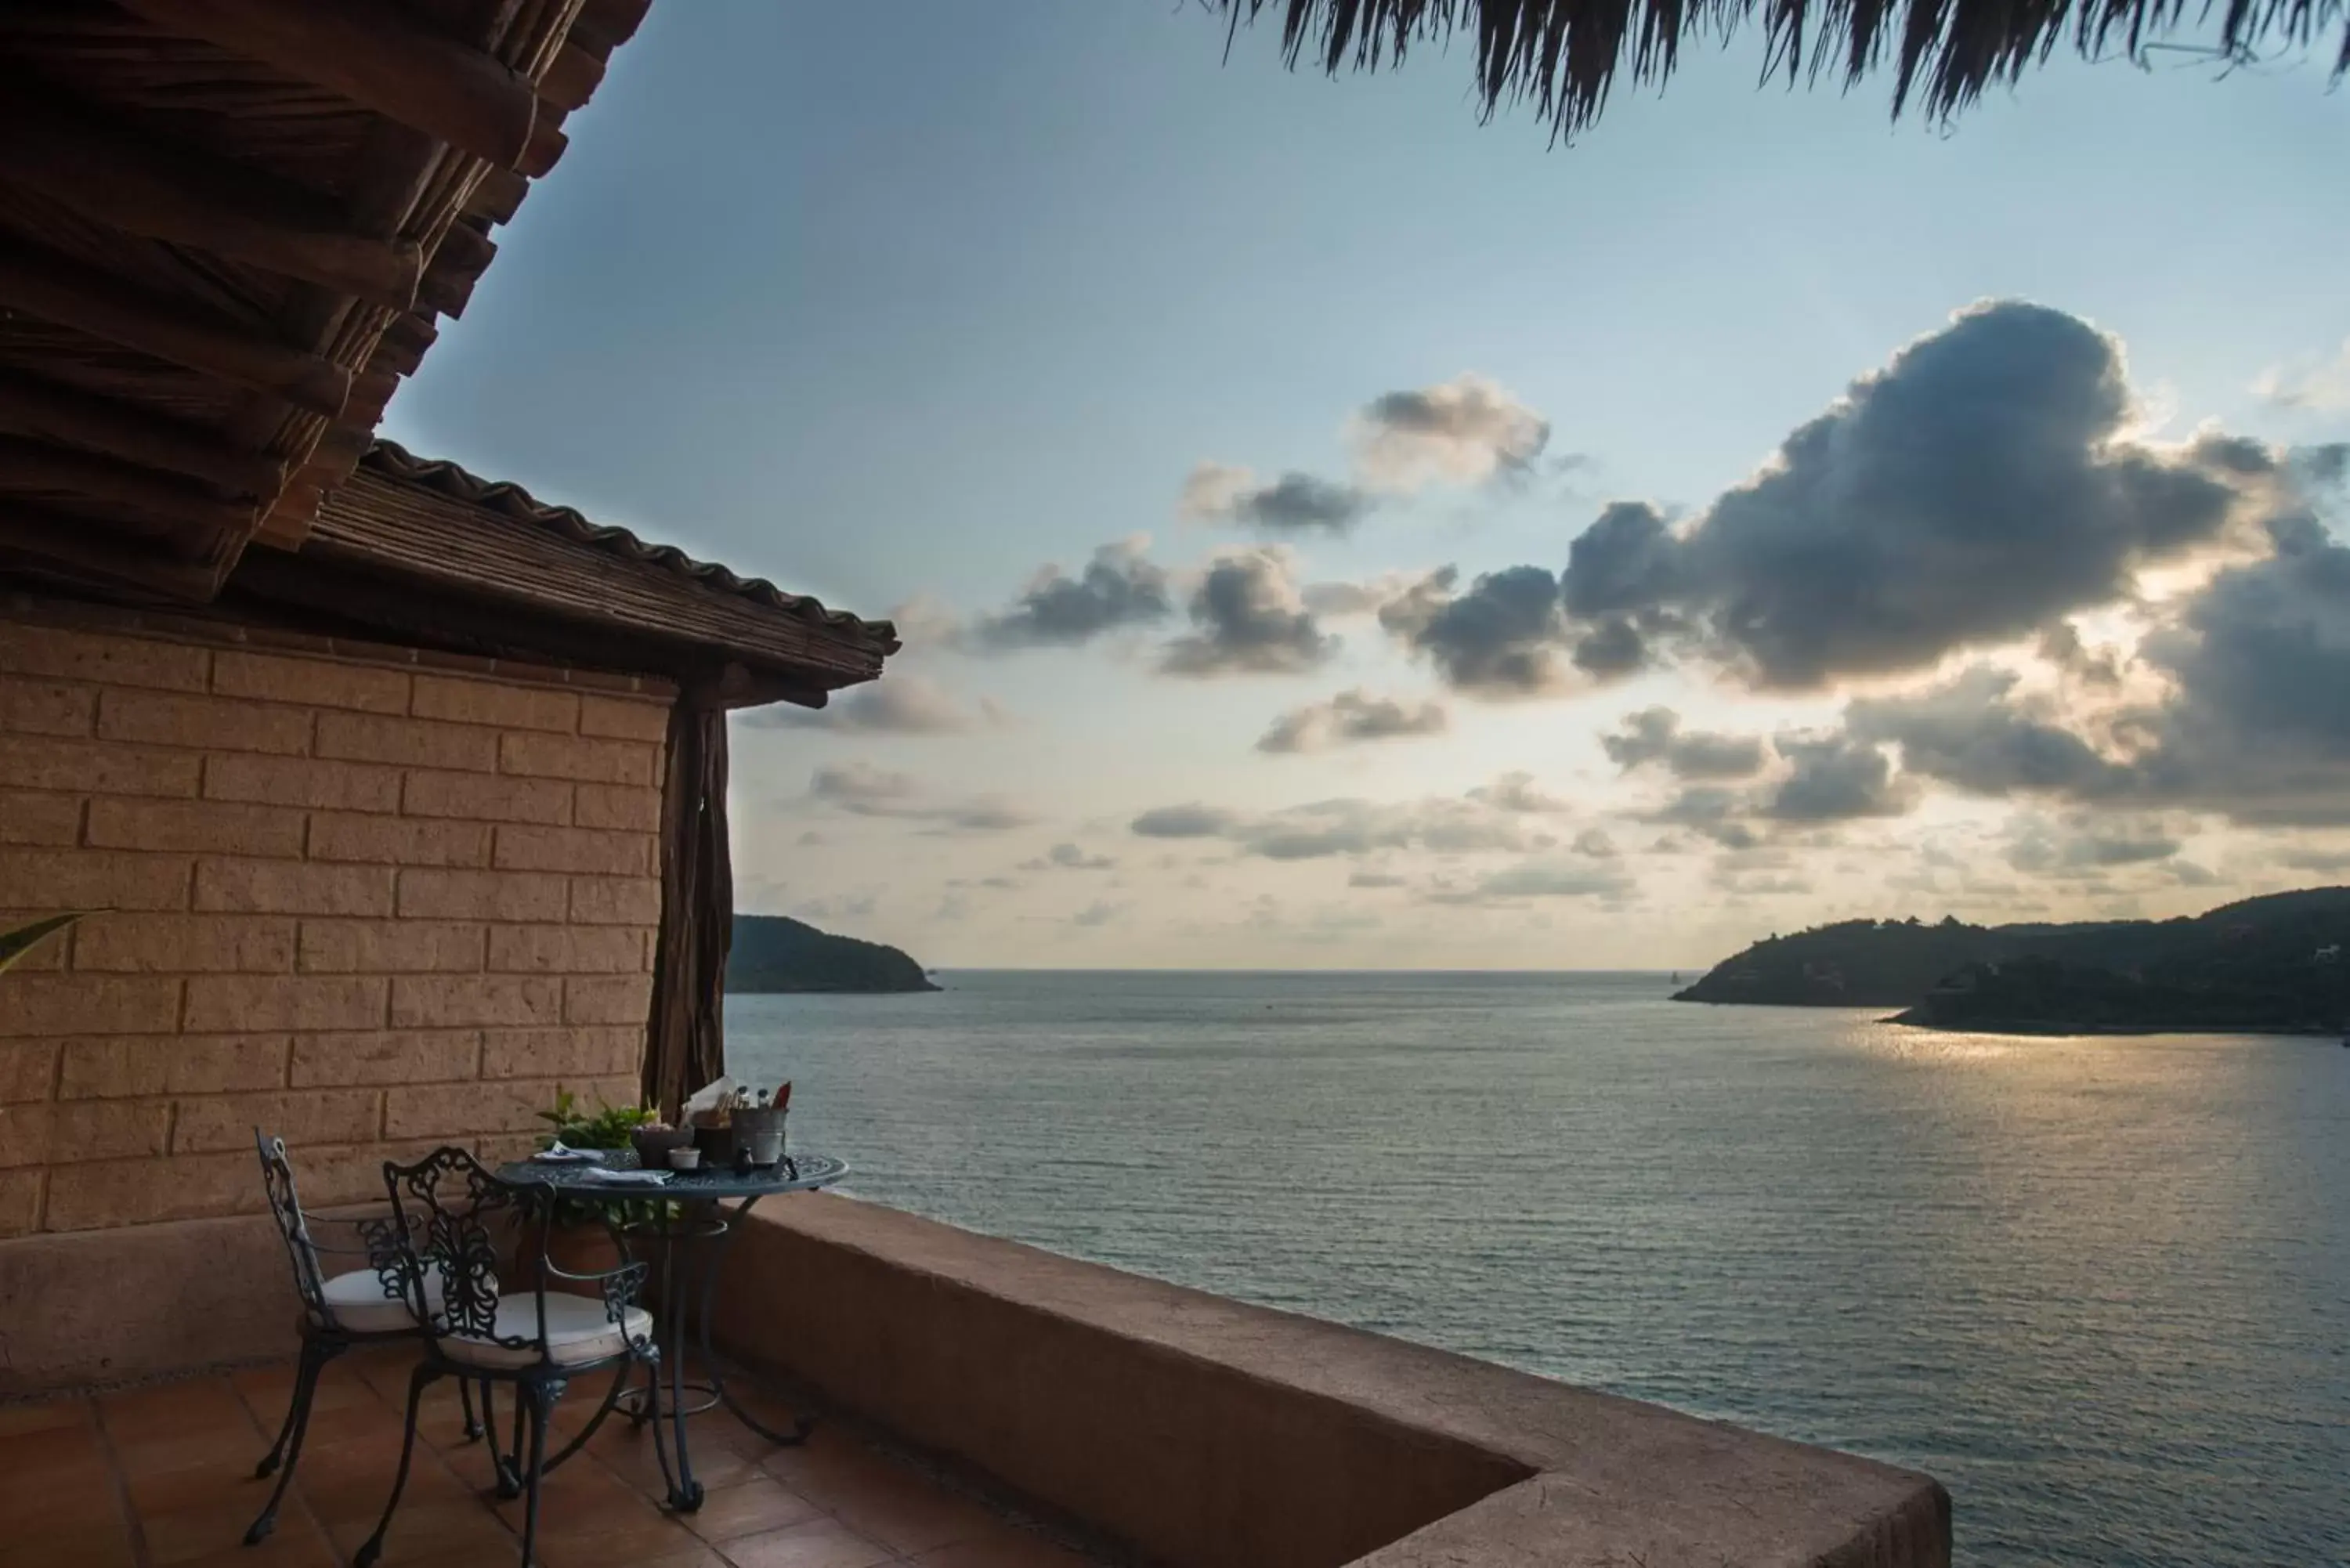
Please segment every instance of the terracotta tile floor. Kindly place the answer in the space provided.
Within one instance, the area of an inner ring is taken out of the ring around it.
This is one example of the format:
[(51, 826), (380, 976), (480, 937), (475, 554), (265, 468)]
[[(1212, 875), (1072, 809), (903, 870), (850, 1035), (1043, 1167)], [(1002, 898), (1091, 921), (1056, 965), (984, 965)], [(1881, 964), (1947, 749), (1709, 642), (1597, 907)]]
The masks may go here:
[[(0, 1568), (344, 1568), (378, 1519), (396, 1463), (410, 1352), (358, 1352), (331, 1366), (322, 1380), (305, 1450), (273, 1536), (251, 1548), (241, 1538), (274, 1485), (252, 1475), (285, 1413), (291, 1364), (109, 1394), (0, 1407)], [(804, 1447), (777, 1448), (716, 1411), (691, 1421), (695, 1469), (709, 1493), (698, 1513), (675, 1517), (657, 1504), (663, 1490), (650, 1438), (617, 1417), (544, 1485), (538, 1556), (545, 1568), (868, 1568), (884, 1564), (949, 1568), (1086, 1568), (1091, 1562), (826, 1423)], [(429, 1393), (410, 1483), (388, 1537), (381, 1568), (511, 1568), (519, 1562), (519, 1504), (493, 1499), (485, 1448), (463, 1441), (454, 1387), (443, 1382)], [(557, 1409), (556, 1427), (576, 1432), (601, 1397), (601, 1378), (593, 1396), (580, 1384)]]

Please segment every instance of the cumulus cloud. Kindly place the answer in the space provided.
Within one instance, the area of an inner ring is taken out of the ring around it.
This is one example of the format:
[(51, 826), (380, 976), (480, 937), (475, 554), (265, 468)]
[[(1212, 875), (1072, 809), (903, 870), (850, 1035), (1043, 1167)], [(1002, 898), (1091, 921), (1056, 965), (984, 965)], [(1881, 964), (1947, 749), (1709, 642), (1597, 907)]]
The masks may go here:
[(1100, 546), (1079, 576), (1071, 577), (1053, 564), (1042, 568), (1009, 608), (974, 623), (970, 640), (982, 650), (999, 651), (1041, 647), (1081, 645), (1102, 634), (1163, 620), (1174, 612), (1170, 575), (1147, 558), (1148, 538), (1140, 535)]
[(1379, 740), (1424, 736), (1444, 732), (1449, 722), (1445, 707), (1435, 701), (1410, 703), (1395, 698), (1373, 697), (1359, 688), (1340, 692), (1325, 701), (1306, 704), (1279, 715), (1256, 743), (1256, 750), (1270, 753), (1295, 753)]
[(1065, 842), (1055, 845), (1044, 855), (1021, 863), (1019, 869), (1031, 872), (1058, 870), (1102, 870), (1113, 868), (1117, 863), (1113, 857), (1087, 852), (1076, 844)]
[(1412, 493), (1432, 483), (1471, 484), (1525, 472), (1541, 454), (1551, 434), (1548, 422), (1497, 383), (1476, 374), (1463, 374), (1450, 381), (1420, 389), (1391, 391), (1375, 399), (1356, 416), (1353, 431), (1358, 472), (1365, 484), (1391, 493)]
[(878, 681), (858, 687), (819, 711), (778, 704), (744, 714), (743, 722), (754, 728), (828, 730), (846, 732), (918, 736), (963, 733), (978, 727), (993, 709), (983, 702), (976, 713), (967, 709), (946, 689), (917, 674), (889, 674)]
[(1774, 740), (1774, 750), (1793, 765), (1791, 773), (1770, 790), (1760, 806), (1763, 815), (1784, 823), (1826, 823), (1902, 815), (1915, 804), (1915, 790), (1907, 781), (1896, 779), (1890, 760), (1881, 748), (1836, 732), (1822, 736), (1780, 736)]
[(2285, 410), (2332, 411), (2350, 409), (2350, 339), (2346, 339), (2331, 356), (2305, 356), (2266, 368), (2256, 379), (2251, 390), (2269, 406)]
[(816, 769), (811, 779), (810, 797), (854, 815), (931, 823), (933, 831), (982, 833), (1027, 826), (1034, 820), (1030, 815), (996, 795), (943, 796), (931, 791), (907, 774), (882, 769), (861, 760)]
[(1977, 664), (1946, 683), (1910, 694), (1855, 701), (1846, 709), (1846, 728), (1864, 743), (1890, 742), (1899, 745), (1905, 769), (1983, 796), (2043, 792), (2095, 797), (2118, 793), (2127, 788), (2127, 770), (2106, 759), (2058, 719), (2051, 699), (2016, 695), (2020, 678), (2013, 670)]
[(1344, 535), (1369, 510), (1370, 499), (1359, 489), (1291, 470), (1266, 483), (1253, 469), (1203, 462), (1194, 468), (1183, 486), (1180, 507), (1185, 515), (1198, 520), (1238, 523), (1277, 534), (1318, 531)]
[(1110, 923), (1119, 918), (1127, 909), (1127, 905), (1103, 900), (1096, 900), (1069, 918), (1069, 923), (1078, 928), (1097, 928)]
[(1614, 503), (1570, 546), (1564, 574), (1528, 565), (1482, 575), (1465, 593), (1437, 580), (1417, 606), (1383, 622), (1462, 691), (1523, 695), (1564, 689), (1574, 668), (1597, 681), (1694, 652), (1762, 689), (1798, 689), (1928, 669), (1955, 651), (2040, 635), (2074, 611), (2128, 597), (2142, 568), (2256, 536), (2259, 524), (2290, 514), (2298, 477), (2277, 451), (2212, 431), (2174, 447), (2140, 440), (2119, 343), (2074, 317), (2039, 306), (2004, 300), (1973, 307), (1856, 382), (1825, 412), (1788, 435), (1760, 473), (1679, 522), (1646, 502)]
[(1167, 674), (1196, 678), (1233, 674), (1292, 674), (1310, 671), (1327, 660), (1336, 649), (1336, 639), (1324, 634), (1302, 597), (1289, 554), (1274, 546), (1225, 553), (1210, 565), (1187, 607), (1195, 630), (1167, 644), (1159, 668)]
[(1348, 887), (1362, 888), (1389, 888), (1406, 886), (1409, 878), (1394, 873), (1364, 869), (1359, 869), (1351, 873), (1348, 879)]
[(1500, 775), (1489, 784), (1475, 787), (1467, 792), (1468, 799), (1503, 812), (1543, 814), (1562, 812), (1571, 809), (1570, 803), (1544, 793), (1537, 787), (1533, 774), (1523, 771), (1513, 771)]
[(1655, 763), (1682, 781), (1743, 780), (1762, 771), (1765, 759), (1761, 737), (1681, 730), (1679, 715), (1671, 709), (1659, 706), (1624, 715), (1617, 733), (1600, 736), (1604, 752), (1627, 773)]

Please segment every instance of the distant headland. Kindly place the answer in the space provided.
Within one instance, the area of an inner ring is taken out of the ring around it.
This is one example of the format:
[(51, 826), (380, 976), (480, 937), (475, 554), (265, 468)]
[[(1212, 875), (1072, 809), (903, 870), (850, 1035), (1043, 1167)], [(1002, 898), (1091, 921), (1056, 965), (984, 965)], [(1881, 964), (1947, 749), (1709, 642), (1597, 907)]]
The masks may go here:
[(795, 919), (737, 913), (726, 977), (726, 991), (738, 993), (929, 992), (939, 990), (914, 959), (897, 948), (827, 933)]
[(1900, 1008), (1894, 1021), (1938, 1028), (1998, 1033), (2273, 1032), (2343, 1034), (2350, 1023), (2350, 887), (2271, 894), (2177, 919), (1973, 926), (1947, 918), (1940, 921), (1856, 919), (1768, 938), (1718, 965), (1674, 1000), (1721, 1003)]

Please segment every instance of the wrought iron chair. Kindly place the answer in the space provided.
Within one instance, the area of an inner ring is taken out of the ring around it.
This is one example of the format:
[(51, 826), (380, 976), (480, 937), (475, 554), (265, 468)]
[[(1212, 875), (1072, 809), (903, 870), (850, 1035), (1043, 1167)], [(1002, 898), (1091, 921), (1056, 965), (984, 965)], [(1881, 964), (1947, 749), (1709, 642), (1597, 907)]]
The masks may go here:
[[(514, 1454), (498, 1456), (494, 1424), (490, 1438), (501, 1494), (525, 1496), (523, 1568), (533, 1563), (549, 1419), (571, 1380), (604, 1369), (617, 1369), (612, 1393), (596, 1413), (599, 1424), (636, 1366), (644, 1367), (658, 1459), (666, 1478), (672, 1469), (660, 1426), (659, 1358), (651, 1314), (636, 1303), (649, 1269), (633, 1261), (599, 1272), (575, 1272), (558, 1266), (548, 1250), (558, 1195), (547, 1185), (503, 1181), (463, 1148), (442, 1147), (415, 1165), (383, 1167), (397, 1227), (395, 1269), (411, 1309), (424, 1324), (424, 1354), (411, 1379), (401, 1455), (382, 1520), (352, 1558), (356, 1568), (376, 1563), (408, 1478), (423, 1390), (443, 1376), (482, 1382), (486, 1411), (493, 1384), (512, 1384), (515, 1402)], [(531, 1275), (529, 1290), (504, 1290), (497, 1274), (504, 1241), (520, 1268)], [(564, 1282), (595, 1290), (594, 1296), (565, 1290)], [(564, 1452), (575, 1451), (590, 1433), (584, 1430)]]
[[(326, 1366), (357, 1345), (419, 1338), (423, 1326), (412, 1309), (398, 1266), (397, 1229), (389, 1219), (370, 1218), (358, 1222), (360, 1248), (336, 1248), (319, 1244), (311, 1233), (283, 1140), (255, 1129), (256, 1148), (270, 1210), (287, 1250), (301, 1308), (301, 1350), (288, 1410), (274, 1444), (255, 1470), (256, 1480), (278, 1473), (278, 1483), (244, 1537), (248, 1544), (257, 1543), (274, 1530), (277, 1510), (296, 1471), (319, 1379)], [(478, 1438), (484, 1429), (474, 1418), (469, 1389), (464, 1397), (466, 1438)], [(364, 1259), (365, 1267), (328, 1272), (328, 1258)], [(437, 1299), (437, 1276), (426, 1288)]]

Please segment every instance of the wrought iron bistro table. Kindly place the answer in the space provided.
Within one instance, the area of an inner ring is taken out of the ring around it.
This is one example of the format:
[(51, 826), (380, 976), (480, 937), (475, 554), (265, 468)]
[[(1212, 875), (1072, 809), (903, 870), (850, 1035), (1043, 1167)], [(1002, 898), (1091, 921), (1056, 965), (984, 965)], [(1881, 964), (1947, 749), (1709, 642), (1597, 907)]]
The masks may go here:
[[(693, 1511), (703, 1502), (704, 1490), (692, 1475), (685, 1417), (722, 1406), (752, 1430), (780, 1445), (804, 1441), (814, 1424), (809, 1417), (797, 1417), (789, 1434), (774, 1431), (747, 1411), (731, 1392), (711, 1343), (712, 1310), (727, 1241), (758, 1199), (771, 1195), (820, 1189), (837, 1182), (849, 1172), (846, 1162), (825, 1155), (799, 1154), (770, 1167), (723, 1168), (671, 1172), (669, 1181), (656, 1185), (608, 1184), (588, 1175), (588, 1164), (526, 1159), (507, 1164), (496, 1173), (506, 1182), (546, 1184), (567, 1199), (616, 1211), (608, 1215), (633, 1262), (646, 1261), (659, 1278), (662, 1366), (652, 1374), (668, 1379), (660, 1414), (671, 1419), (678, 1470), (669, 1480), (669, 1503), (676, 1511)], [(615, 1406), (627, 1404), (632, 1420), (640, 1425), (656, 1408), (641, 1390), (625, 1388), (626, 1366), (588, 1425), (543, 1468), (550, 1469), (579, 1449)], [(688, 1315), (692, 1315), (704, 1380), (683, 1377)], [(681, 1254), (697, 1247), (702, 1254), (691, 1312), (680, 1283), (689, 1272), (681, 1265)], [(611, 1150), (594, 1163), (606, 1169), (639, 1168), (633, 1150)], [(632, 1242), (649, 1241), (658, 1256), (639, 1261)], [(689, 1410), (682, 1402), (688, 1388), (708, 1397)]]

